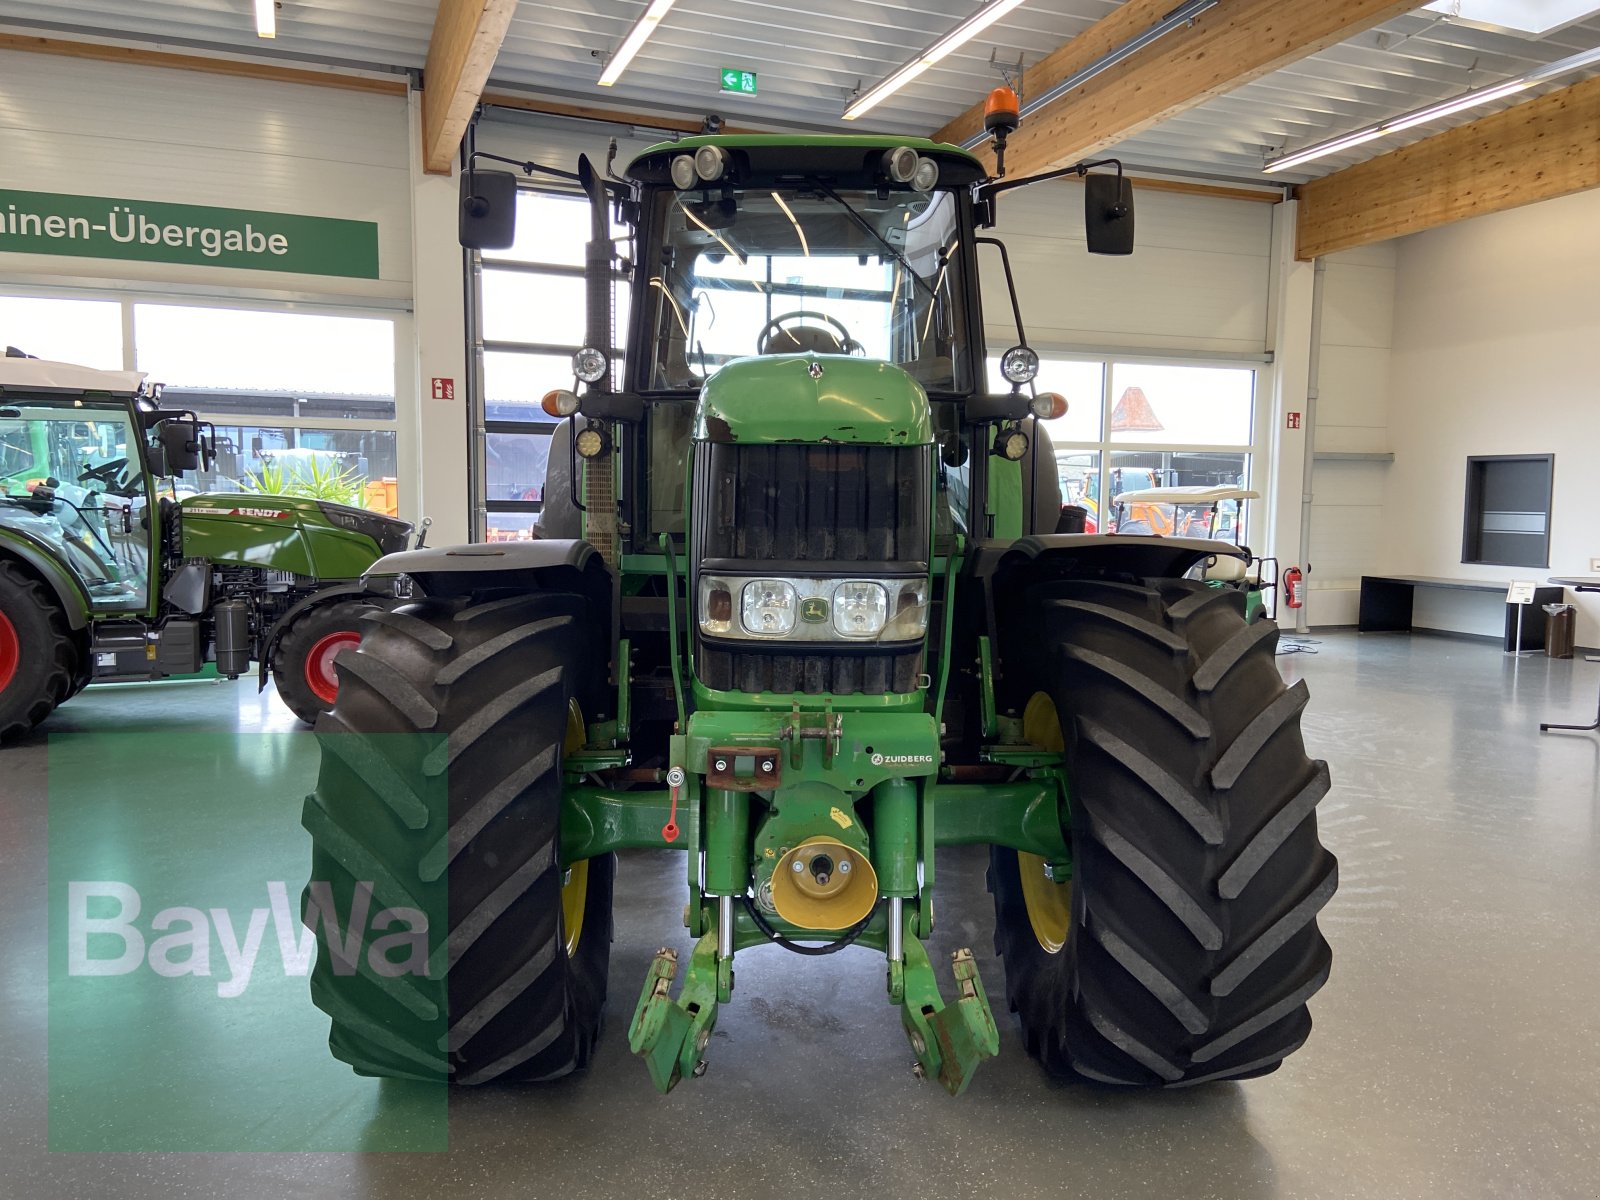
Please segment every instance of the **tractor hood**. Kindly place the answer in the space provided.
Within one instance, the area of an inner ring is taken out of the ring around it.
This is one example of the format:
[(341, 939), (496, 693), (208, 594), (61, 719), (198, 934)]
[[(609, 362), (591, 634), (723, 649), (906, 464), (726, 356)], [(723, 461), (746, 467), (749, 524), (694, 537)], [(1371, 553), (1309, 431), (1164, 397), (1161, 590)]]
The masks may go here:
[(849, 356), (806, 353), (735, 359), (707, 380), (697, 401), (695, 439), (738, 444), (837, 443), (920, 445), (933, 442), (930, 412), (925, 389), (900, 368), (886, 362)]
[(412, 525), (368, 510), (315, 499), (254, 494), (211, 493), (192, 496), (180, 502), (183, 557), (202, 558), (221, 564), (259, 567), (319, 579), (358, 579), (381, 555), (405, 549)]

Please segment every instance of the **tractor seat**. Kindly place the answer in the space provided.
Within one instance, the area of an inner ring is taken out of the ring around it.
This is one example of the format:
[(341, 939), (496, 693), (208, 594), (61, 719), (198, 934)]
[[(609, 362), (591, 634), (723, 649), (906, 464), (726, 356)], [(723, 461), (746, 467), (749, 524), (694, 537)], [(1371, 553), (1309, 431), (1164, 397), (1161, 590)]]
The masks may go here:
[(837, 332), (824, 326), (796, 325), (776, 330), (766, 344), (766, 354), (816, 353), (821, 354), (845, 354), (850, 352), (855, 343), (842, 340)]
[(1237, 582), (1247, 578), (1248, 564), (1241, 559), (1226, 555), (1218, 555), (1211, 559), (1204, 572), (1204, 579), (1208, 581)]

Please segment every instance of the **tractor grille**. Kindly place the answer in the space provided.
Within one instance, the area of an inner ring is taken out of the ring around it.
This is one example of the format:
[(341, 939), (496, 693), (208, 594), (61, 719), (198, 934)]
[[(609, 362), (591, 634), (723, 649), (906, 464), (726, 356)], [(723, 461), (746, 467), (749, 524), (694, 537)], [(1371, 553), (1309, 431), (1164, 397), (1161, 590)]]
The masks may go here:
[(928, 558), (931, 449), (926, 446), (779, 445), (773, 446), (713, 444), (703, 447), (696, 508), (701, 516), (701, 553), (704, 558), (830, 564), (874, 563), (925, 564)]
[[(772, 575), (845, 576), (927, 569), (931, 502), (931, 447), (705, 444), (700, 449), (694, 499), (697, 546), (701, 562), (747, 574), (770, 570)], [(696, 656), (697, 672), (708, 687), (733, 691), (850, 695), (912, 692), (922, 670), (922, 646), (879, 649), (856, 644), (808, 644), (798, 654), (796, 645), (713, 642), (700, 638)]]

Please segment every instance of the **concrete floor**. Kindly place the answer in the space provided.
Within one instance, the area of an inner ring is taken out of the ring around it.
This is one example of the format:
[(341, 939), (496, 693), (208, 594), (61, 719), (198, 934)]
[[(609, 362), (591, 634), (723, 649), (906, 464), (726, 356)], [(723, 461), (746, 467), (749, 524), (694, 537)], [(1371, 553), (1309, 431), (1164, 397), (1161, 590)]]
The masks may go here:
[[(687, 940), (679, 923), (680, 859), (634, 855), (621, 864), (608, 1036), (590, 1074), (550, 1087), (453, 1094), (447, 1153), (73, 1154), (46, 1150), (46, 819), (44, 738), (0, 753), (0, 1064), (0, 1197), (482, 1197), (852, 1195), (1178, 1197), (1538, 1197), (1594, 1197), (1600, 1082), (1600, 741), (1592, 734), (1539, 735), (1539, 720), (1590, 719), (1600, 665), (1505, 657), (1492, 645), (1431, 637), (1337, 633), (1281, 663), (1287, 677), (1309, 679), (1308, 743), (1331, 762), (1335, 789), (1322, 806), (1323, 838), (1342, 860), (1342, 888), (1323, 916), (1336, 958), (1331, 982), (1312, 1004), (1317, 1028), (1307, 1046), (1272, 1077), (1172, 1094), (1137, 1094), (1056, 1086), (1023, 1054), (1011, 1018), (1002, 1014), (1002, 1050), (959, 1101), (914, 1078), (895, 1011), (882, 1001), (882, 960), (863, 950), (812, 961), (767, 948), (742, 956), (735, 1001), (723, 1010), (705, 1077), (658, 1098), (622, 1038), (650, 953)], [(88, 692), (58, 712), (49, 731), (295, 730), (287, 711), (249, 686), (203, 683)], [(322, 1071), (320, 1020), (305, 1019), (304, 980), (288, 980), (298, 1001), (233, 1010), (204, 991), (180, 1013), (214, 1069), (188, 1103), (231, 1103), (262, 1043), (291, 1073)], [(940, 854), (937, 951), (971, 944), (992, 997), (1003, 995), (979, 853)], [(377, 1124), (399, 1093), (337, 1069), (351, 1099), (325, 1117)], [(298, 792), (287, 790), (256, 826), (299, 861)], [(240, 875), (262, 870), (254, 842), (216, 838), (224, 864)]]

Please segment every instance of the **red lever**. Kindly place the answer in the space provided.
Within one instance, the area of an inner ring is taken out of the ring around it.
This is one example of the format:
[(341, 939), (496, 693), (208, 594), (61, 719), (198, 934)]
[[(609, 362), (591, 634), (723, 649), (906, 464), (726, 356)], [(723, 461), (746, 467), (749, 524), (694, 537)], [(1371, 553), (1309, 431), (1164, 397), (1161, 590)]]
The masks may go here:
[(684, 778), (681, 768), (673, 767), (668, 774), (668, 781), (671, 787), (669, 817), (667, 822), (662, 828), (661, 833), (664, 840), (669, 844), (675, 842), (679, 835), (679, 827), (676, 822), (676, 810), (680, 786)]

